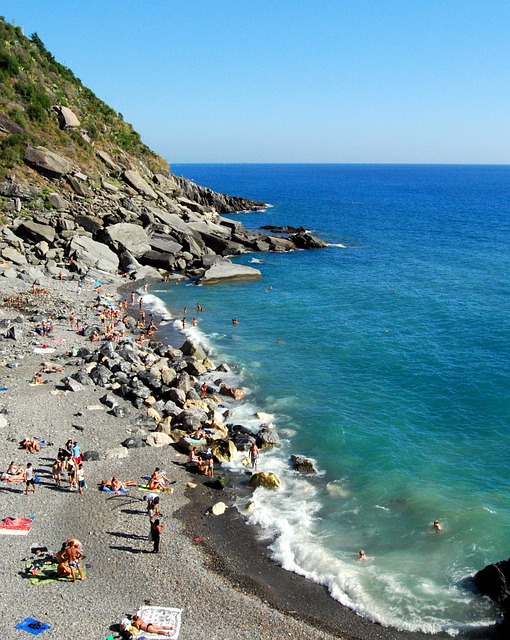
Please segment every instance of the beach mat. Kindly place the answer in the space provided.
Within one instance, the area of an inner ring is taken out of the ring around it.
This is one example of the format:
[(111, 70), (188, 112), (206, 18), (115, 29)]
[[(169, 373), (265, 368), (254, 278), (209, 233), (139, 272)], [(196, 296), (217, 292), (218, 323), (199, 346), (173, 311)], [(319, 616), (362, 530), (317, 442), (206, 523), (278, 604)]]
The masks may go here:
[(162, 491), (158, 489), (152, 489), (147, 485), (139, 485), (138, 488), (139, 490), (144, 491), (157, 493), (161, 493)]
[(0, 535), (28, 535), (32, 526), (33, 522), (32, 518), (4, 518), (0, 523)]
[(165, 638), (175, 640), (179, 637), (181, 622), (181, 617), (182, 609), (174, 608), (162, 607), (144, 606), (138, 610), (137, 615), (147, 622), (174, 627), (174, 631), (169, 635), (164, 635), (149, 633), (145, 631), (140, 631), (134, 638), (144, 638), (148, 640), (153, 640)]
[[(26, 564), (26, 574), (30, 583), (34, 585), (46, 584), (51, 582), (60, 581), (72, 582), (72, 577), (59, 577), (57, 574), (57, 568), (58, 566), (56, 562), (47, 563), (46, 560), (35, 559), (35, 560)], [(81, 566), (84, 579), (87, 577), (86, 567), (82, 564)], [(31, 574), (30, 571), (35, 568), (38, 572), (37, 574)], [(80, 580), (79, 575), (76, 569), (77, 580)]]
[(44, 623), (33, 618), (28, 617), (19, 623), (15, 625), (15, 628), (25, 631), (33, 635), (38, 635), (43, 632), (51, 628), (48, 624)]

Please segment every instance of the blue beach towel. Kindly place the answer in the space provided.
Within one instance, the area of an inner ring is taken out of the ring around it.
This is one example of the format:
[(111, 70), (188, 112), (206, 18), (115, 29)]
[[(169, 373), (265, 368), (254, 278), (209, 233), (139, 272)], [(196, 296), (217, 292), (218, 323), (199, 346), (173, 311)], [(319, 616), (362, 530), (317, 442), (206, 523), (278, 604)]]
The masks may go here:
[(38, 635), (46, 630), (50, 629), (51, 627), (44, 623), (33, 618), (25, 618), (25, 619), (19, 623), (15, 625), (15, 628), (20, 629), (29, 633), (33, 635)]

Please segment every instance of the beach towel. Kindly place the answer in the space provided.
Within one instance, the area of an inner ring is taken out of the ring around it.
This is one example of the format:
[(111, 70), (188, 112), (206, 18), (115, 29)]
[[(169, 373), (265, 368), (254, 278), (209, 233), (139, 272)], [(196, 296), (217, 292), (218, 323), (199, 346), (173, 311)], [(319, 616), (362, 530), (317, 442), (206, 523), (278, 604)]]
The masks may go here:
[(145, 606), (138, 610), (137, 615), (147, 622), (151, 622), (159, 625), (172, 626), (175, 630), (169, 635), (164, 635), (149, 633), (145, 631), (140, 631), (134, 638), (145, 638), (148, 640), (152, 640), (164, 638), (170, 638), (173, 640), (178, 640), (180, 630), (182, 609), (161, 607)]
[(157, 493), (161, 493), (161, 490), (157, 489), (152, 489), (147, 485), (139, 485), (138, 488), (139, 489), (143, 491), (148, 491)]
[(51, 627), (45, 623), (29, 617), (25, 619), (19, 623), (15, 625), (15, 628), (20, 629), (29, 633), (33, 635), (38, 635), (46, 630), (50, 629)]
[(56, 351), (55, 350), (54, 348), (42, 347), (36, 347), (35, 349), (34, 347), (33, 353), (40, 354), (52, 353)]
[[(56, 581), (61, 581), (72, 582), (72, 577), (59, 577), (57, 574), (57, 568), (58, 566), (56, 562), (43, 558), (37, 558), (29, 562), (26, 563), (25, 567), (29, 582), (33, 585), (45, 584)], [(86, 567), (81, 563), (82, 572), (85, 579), (87, 575)], [(79, 580), (79, 575), (76, 579)]]
[(128, 494), (129, 492), (129, 488), (125, 488), (115, 491), (113, 491), (110, 487), (106, 486), (102, 486), (101, 488), (100, 486), (100, 490), (106, 492), (118, 494)]
[(0, 523), (0, 535), (28, 535), (32, 526), (33, 522), (32, 518), (10, 518), (8, 517), (3, 519)]

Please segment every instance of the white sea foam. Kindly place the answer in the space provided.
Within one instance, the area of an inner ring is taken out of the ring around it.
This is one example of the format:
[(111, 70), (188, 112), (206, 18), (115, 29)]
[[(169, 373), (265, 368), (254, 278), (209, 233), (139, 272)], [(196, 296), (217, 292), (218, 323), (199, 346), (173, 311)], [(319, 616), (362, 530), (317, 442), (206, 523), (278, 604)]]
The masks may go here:
[(143, 300), (143, 309), (152, 313), (156, 314), (160, 316), (165, 320), (171, 320), (173, 316), (162, 299), (152, 293), (145, 293), (143, 292), (140, 294)]
[(347, 248), (346, 245), (339, 243), (328, 243), (327, 246), (329, 247), (346, 248)]

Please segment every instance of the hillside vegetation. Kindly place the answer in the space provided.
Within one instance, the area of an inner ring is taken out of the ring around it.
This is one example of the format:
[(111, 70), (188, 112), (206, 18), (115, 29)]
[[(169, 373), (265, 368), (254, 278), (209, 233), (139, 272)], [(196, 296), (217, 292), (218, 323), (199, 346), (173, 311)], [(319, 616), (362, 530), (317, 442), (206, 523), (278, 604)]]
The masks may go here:
[[(115, 158), (130, 157), (131, 163), (141, 161), (153, 172), (164, 172), (169, 170), (167, 162), (146, 146), (131, 125), (124, 121), (122, 114), (116, 112), (101, 100), (75, 76), (72, 70), (56, 61), (35, 32), (30, 38), (24, 36), (20, 27), (15, 27), (0, 17), (0, 111), (3, 115), (0, 125), (0, 129), (4, 134), (0, 141), (0, 179), (4, 179), (7, 173), (15, 168), (17, 174), (25, 172), (23, 157), (27, 143), (35, 146), (42, 145), (76, 162), (91, 175), (101, 173), (101, 163), (96, 154), (97, 149), (105, 149)], [(81, 123), (78, 128), (60, 129), (55, 105), (69, 107)]]

